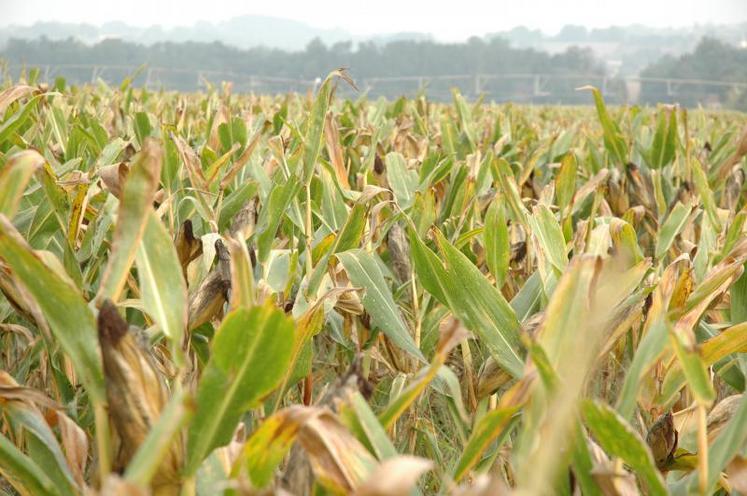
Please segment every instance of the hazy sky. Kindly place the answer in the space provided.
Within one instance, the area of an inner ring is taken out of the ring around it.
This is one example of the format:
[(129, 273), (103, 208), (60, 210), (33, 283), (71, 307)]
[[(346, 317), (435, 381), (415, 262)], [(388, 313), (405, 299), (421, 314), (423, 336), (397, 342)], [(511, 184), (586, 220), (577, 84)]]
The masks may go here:
[(747, 0), (470, 0), (450, 1), (428, 0), (261, 0), (248, 1), (227, 0), (0, 0), (0, 25), (14, 24), (30, 24), (36, 21), (57, 21), (99, 23), (116, 20), (140, 26), (158, 24), (169, 26), (191, 24), (200, 20), (217, 21), (248, 14), (283, 17), (302, 21), (317, 27), (329, 28), (338, 27), (359, 35), (405, 31), (429, 32), (441, 39), (455, 40), (523, 25), (553, 33), (565, 24), (579, 24), (594, 28), (637, 23), (659, 27), (691, 25), (697, 23), (730, 23), (747, 21)]

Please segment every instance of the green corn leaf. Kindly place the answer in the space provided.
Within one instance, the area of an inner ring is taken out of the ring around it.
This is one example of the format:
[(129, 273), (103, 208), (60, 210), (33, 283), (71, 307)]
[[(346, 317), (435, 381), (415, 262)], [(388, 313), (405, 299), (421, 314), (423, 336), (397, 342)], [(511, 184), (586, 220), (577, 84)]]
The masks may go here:
[(486, 258), (487, 264), (496, 281), (496, 285), (499, 289), (504, 284), (509, 267), (511, 254), (510, 251), (510, 242), (508, 228), (502, 205), (498, 201), (494, 201), (489, 208), (485, 220), (484, 238), (485, 242)]
[[(706, 481), (706, 494), (711, 494), (722, 473), (723, 468), (739, 453), (747, 440), (747, 400), (743, 397), (727, 424), (709, 448), (708, 453), (708, 469)], [(671, 492), (674, 496), (695, 494), (699, 493), (699, 471), (694, 471), (670, 486)]]
[(564, 237), (560, 226), (549, 208), (544, 205), (540, 205), (534, 208), (533, 216), (529, 217), (529, 221), (532, 231), (544, 253), (545, 257), (556, 271), (556, 275), (562, 274), (568, 264), (568, 260)]
[(268, 258), (272, 243), (292, 201), (299, 192), (301, 185), (296, 176), (292, 176), (283, 184), (276, 184), (270, 194), (266, 205), (261, 209), (257, 225), (257, 237), (258, 259), (261, 262), (265, 262)]
[(590, 455), (585, 434), (580, 421), (576, 422), (573, 442), (572, 463), (573, 473), (581, 490), (583, 495), (596, 496), (603, 496), (603, 492), (594, 479), (593, 471), (594, 465)]
[(9, 483), (23, 496), (62, 496), (70, 494), (57, 487), (42, 469), (34, 461), (19, 450), (4, 435), (0, 435), (0, 471), (4, 479)]
[(648, 161), (651, 168), (656, 169), (660, 169), (668, 165), (674, 160), (677, 146), (677, 122), (675, 109), (669, 109), (660, 111), (657, 121), (656, 129), (651, 147), (648, 151)]
[[(700, 351), (705, 366), (710, 366), (732, 353), (747, 352), (747, 322), (743, 322), (726, 329), (700, 344)], [(685, 375), (680, 363), (676, 361), (668, 370), (661, 387), (661, 393), (658, 402), (662, 404), (669, 404), (674, 398), (677, 393), (687, 382)]]
[(153, 210), (147, 214), (145, 230), (141, 241), (137, 247), (136, 260), (144, 310), (148, 313), (171, 343), (175, 357), (181, 354), (182, 339), (187, 323), (187, 290), (176, 250), (170, 235)]
[(642, 438), (609, 406), (595, 401), (587, 400), (582, 403), (582, 411), (586, 425), (599, 445), (610, 455), (621, 458), (645, 483), (650, 495), (664, 495), (668, 494), (661, 475), (656, 467), (652, 454)]
[(280, 411), (267, 418), (245, 443), (240, 456), (234, 467), (234, 472), (245, 468), (253, 484), (259, 488), (264, 488), (272, 482), (276, 470), (296, 440), (297, 434), (303, 424), (314, 412), (291, 407)]
[(351, 83), (352, 81), (343, 70), (337, 70), (332, 72), (325, 78), (318, 91), (308, 118), (306, 134), (304, 138), (303, 167), (302, 184), (308, 184), (312, 177), (319, 154), (324, 144), (324, 136), (325, 118), (330, 105), (334, 87), (335, 78), (339, 77)]
[(692, 208), (684, 205), (678, 202), (672, 210), (667, 218), (661, 227), (656, 243), (655, 255), (657, 259), (661, 258), (670, 248), (675, 238), (684, 227), (690, 215)]
[(436, 352), (429, 366), (421, 370), (412, 380), (409, 385), (402, 390), (396, 397), (392, 399), (383, 412), (379, 415), (379, 419), (382, 425), (385, 429), (390, 429), (398, 419), (406, 410), (421, 394), (425, 389), (436, 377), (441, 367), (445, 362), (449, 353), (453, 347), (457, 345), (460, 339), (459, 335), (458, 326), (456, 334), (446, 338), (445, 341), (440, 340)]
[(12, 219), (17, 211), (27, 185), (35, 171), (44, 165), (45, 159), (37, 152), (33, 150), (28, 150), (12, 155), (8, 160), (2, 169), (0, 169), (0, 214)]
[(356, 391), (351, 393), (348, 399), (348, 403), (344, 404), (341, 414), (342, 420), (363, 444), (380, 460), (392, 458), (398, 455), (396, 449), (379, 420), (369, 405), (360, 393)]
[(467, 444), (464, 448), (455, 468), (453, 478), (458, 481), (461, 480), (478, 461), (482, 454), (495, 439), (501, 436), (501, 440), (505, 440), (505, 434), (507, 430), (511, 426), (513, 417), (519, 409), (516, 407), (506, 407), (502, 408), (498, 408), (487, 413), (476, 426)]
[[(18, 428), (17, 433), (23, 431), (29, 454), (34, 461), (52, 481), (62, 494), (75, 494), (79, 489), (70, 470), (63, 451), (54, 434), (39, 408), (26, 402), (3, 399), (3, 410), (12, 425)], [(4, 373), (0, 373), (3, 377), (3, 386), (11, 388), (18, 387), (17, 383)]]
[(407, 168), (407, 164), (404, 157), (399, 152), (392, 152), (386, 155), (385, 159), (387, 178), (399, 206), (404, 210), (408, 209), (413, 205), (415, 191), (418, 185), (417, 174), (415, 171)]
[(572, 153), (567, 153), (562, 161), (560, 169), (555, 179), (556, 187), (556, 192), (557, 202), (561, 213), (565, 213), (566, 209), (570, 206), (572, 200), (575, 192), (575, 186), (577, 174), (577, 161), (576, 156)]
[(134, 124), (135, 132), (138, 142), (143, 145), (147, 137), (151, 136), (152, 131), (152, 127), (149, 116), (146, 112), (136, 112), (134, 116)]
[(223, 232), (228, 229), (233, 218), (248, 201), (257, 194), (258, 186), (256, 182), (252, 181), (245, 181), (242, 185), (225, 197), (222, 203), (218, 218), (218, 224), (219, 232)]
[(139, 158), (130, 169), (124, 186), (119, 208), (112, 250), (97, 296), (97, 301), (109, 300), (118, 301), (127, 279), (131, 266), (135, 260), (137, 252), (147, 225), (154, 197), (159, 183), (162, 158), (160, 146), (153, 141), (146, 140)]
[(310, 277), (307, 290), (309, 294), (316, 294), (323, 277), (329, 267), (330, 258), (335, 254), (355, 248), (359, 245), (366, 225), (366, 214), (368, 209), (364, 203), (357, 202), (350, 211), (344, 225), (336, 236), (332, 245), (327, 253), (325, 253), (316, 265)]
[(371, 317), (373, 324), (377, 327), (399, 347), (417, 359), (425, 361), (421, 351), (417, 347), (395, 303), (390, 290), (386, 283), (382, 272), (373, 255), (359, 249), (354, 249), (336, 255), (344, 267), (353, 285), (365, 289), (365, 293), (362, 299), (362, 303)]
[(696, 189), (704, 208), (713, 227), (720, 234), (722, 227), (718, 214), (717, 208), (712, 191), (708, 183), (707, 177), (699, 161), (694, 159), (691, 163), (691, 168)]
[(635, 408), (635, 404), (639, 385), (644, 373), (648, 370), (653, 360), (659, 355), (666, 345), (668, 333), (668, 329), (665, 323), (661, 321), (657, 321), (654, 325), (650, 326), (643, 339), (637, 349), (632, 362), (628, 369), (618, 401), (617, 405), (617, 409), (624, 418), (629, 418), (632, 414)]
[(581, 89), (587, 89), (592, 91), (593, 97), (599, 120), (602, 125), (604, 144), (610, 156), (617, 166), (622, 166), (628, 163), (628, 159), (629, 153), (627, 145), (617, 123), (609, 116), (602, 94), (597, 88), (588, 86)]
[(203, 459), (214, 449), (228, 443), (242, 415), (245, 411), (258, 405), (259, 401), (279, 385), (290, 362), (293, 343), (294, 323), (279, 310), (270, 306), (249, 308), (239, 308), (228, 314), (223, 320), (212, 343), (212, 355), (203, 373), (197, 388), (195, 413), (188, 435), (188, 452), (184, 472), (190, 476), (195, 473)]
[(730, 316), (732, 322), (743, 322), (747, 321), (747, 267), (744, 267), (744, 271), (737, 281), (730, 287)]
[(514, 221), (523, 225), (527, 225), (528, 212), (521, 199), (517, 183), (510, 165), (505, 159), (496, 157), (490, 164), (493, 177), (500, 187), (504, 197), (509, 207), (509, 211)]
[(12, 137), (14, 133), (24, 125), (30, 119), (33, 112), (40, 100), (47, 95), (40, 94), (32, 97), (24, 104), (19, 109), (0, 125), (0, 148)]
[(715, 394), (706, 365), (697, 350), (688, 349), (683, 337), (674, 332), (671, 337), (678, 361), (683, 371), (688, 384), (696, 401), (701, 405), (708, 406), (715, 400)]
[(436, 231), (438, 245), (444, 257), (443, 263), (422, 241), (412, 229), (410, 235), (411, 256), (420, 282), (427, 291), (452, 310), (456, 317), (462, 321), (468, 329), (480, 337), (484, 342), (498, 363), (516, 378), (523, 374), (523, 360), (520, 354), (520, 347), (518, 335), (520, 325), (513, 310), (502, 295), (464, 255), (446, 240), (440, 232)]
[(473, 130), (472, 131), (473, 123), (471, 112), (464, 98), (456, 87), (452, 90), (453, 101), (459, 117), (459, 121), (462, 132), (466, 138), (469, 145), (470, 152), (475, 152), (476, 147)]
[(0, 255), (10, 267), (17, 279), (34, 299), (42, 312), (54, 336), (63, 350), (70, 358), (88, 393), (95, 402), (105, 401), (103, 371), (94, 316), (78, 289), (69, 280), (50, 268), (25, 242), (6, 217), (0, 214)]

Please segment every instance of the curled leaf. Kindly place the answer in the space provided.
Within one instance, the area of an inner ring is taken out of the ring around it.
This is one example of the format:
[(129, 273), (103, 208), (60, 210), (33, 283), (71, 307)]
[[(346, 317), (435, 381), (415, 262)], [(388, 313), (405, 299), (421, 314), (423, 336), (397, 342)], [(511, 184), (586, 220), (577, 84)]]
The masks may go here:
[(716, 439), (723, 429), (730, 421), (737, 411), (742, 400), (742, 394), (736, 394), (723, 399), (708, 413), (707, 420), (707, 430), (709, 443)]
[(174, 242), (179, 260), (181, 265), (185, 280), (187, 280), (187, 269), (190, 263), (202, 254), (202, 241), (194, 236), (192, 223), (189, 219), (184, 221), (182, 227), (179, 231)]
[(485, 361), (479, 371), (476, 392), (477, 399), (479, 400), (489, 396), (496, 392), (503, 386), (512, 380), (512, 376), (498, 364), (494, 358), (490, 356)]
[(333, 413), (328, 410), (324, 410), (307, 420), (298, 433), (298, 439), (306, 452), (315, 476), (322, 485), (334, 491), (349, 493), (360, 487), (365, 480), (369, 477), (373, 468), (376, 464), (374, 459), (361, 443), (348, 432)]
[(125, 183), (129, 170), (127, 166), (124, 162), (120, 163), (101, 167), (98, 170), (98, 174), (106, 188), (118, 199), (121, 199), (123, 184)]
[[(162, 375), (157, 368), (153, 357), (138, 340), (110, 300), (104, 300), (97, 321), (103, 358), (109, 414), (113, 425), (119, 439), (119, 445), (114, 461), (114, 469), (120, 471), (124, 470), (157, 421), (168, 399), (168, 392)], [(167, 481), (178, 481), (183, 456), (180, 443), (176, 443), (163, 459), (158, 472), (153, 480), (154, 486)]]
[(392, 267), (396, 276), (401, 284), (410, 280), (412, 269), (410, 258), (410, 249), (405, 230), (397, 223), (392, 225), (387, 236), (387, 244), (390, 252)]
[(223, 313), (223, 307), (228, 300), (231, 283), (230, 254), (221, 240), (216, 240), (215, 247), (218, 261), (216, 267), (211, 270), (195, 292), (190, 296), (189, 308), (188, 329), (191, 330), (205, 323), (221, 317)]
[(671, 412), (667, 413), (659, 417), (649, 430), (646, 437), (646, 441), (650, 448), (657, 466), (660, 470), (664, 469), (672, 458), (677, 447), (678, 439), (678, 433), (674, 427), (673, 418)]
[(355, 496), (409, 496), (421, 476), (433, 467), (433, 462), (419, 457), (403, 455), (385, 460), (375, 468), (369, 477), (355, 493)]

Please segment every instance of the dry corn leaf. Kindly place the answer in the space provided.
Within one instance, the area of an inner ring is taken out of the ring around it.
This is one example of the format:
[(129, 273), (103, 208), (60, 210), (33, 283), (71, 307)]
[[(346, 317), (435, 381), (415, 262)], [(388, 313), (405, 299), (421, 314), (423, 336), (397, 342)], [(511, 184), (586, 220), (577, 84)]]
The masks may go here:
[[(162, 375), (158, 370), (150, 353), (138, 339), (127, 323), (119, 314), (117, 309), (109, 300), (105, 300), (101, 306), (97, 320), (104, 367), (109, 414), (119, 442), (114, 461), (114, 469), (118, 471), (124, 470), (157, 421), (168, 399), (168, 391)], [(164, 458), (152, 482), (154, 486), (180, 480), (180, 474), (183, 457), (181, 443), (176, 443)]]
[(119, 162), (121, 163), (104, 166), (98, 169), (98, 174), (106, 188), (118, 199), (121, 199), (122, 189), (128, 174), (129, 169), (124, 162)]
[(298, 440), (306, 452), (316, 479), (323, 485), (331, 490), (340, 492), (349, 493), (358, 489), (369, 476), (376, 465), (375, 459), (356, 438), (352, 436), (331, 411), (323, 410), (305, 421), (298, 433)]
[(747, 459), (741, 456), (737, 456), (726, 466), (726, 472), (728, 479), (728, 483), (732, 491), (742, 494), (747, 494)]
[(674, 426), (672, 412), (669, 412), (659, 417), (649, 429), (646, 438), (646, 442), (650, 448), (657, 466), (662, 471), (671, 460), (677, 447), (678, 441), (678, 433)]
[(328, 112), (325, 117), (324, 129), (326, 146), (330, 161), (334, 169), (338, 181), (341, 186), (346, 189), (350, 189), (350, 187), (344, 162), (343, 149), (340, 142), (340, 138), (338, 128), (332, 113)]
[(410, 496), (419, 478), (425, 473), (433, 468), (433, 462), (427, 459), (411, 456), (402, 455), (385, 460), (376, 467), (365, 482), (355, 491), (354, 496)]
[(194, 236), (192, 223), (189, 219), (184, 221), (182, 227), (179, 231), (174, 242), (179, 260), (186, 281), (188, 282), (187, 273), (187, 269), (190, 263), (202, 254), (202, 243), (201, 239)]
[(224, 306), (228, 300), (231, 287), (230, 253), (219, 238), (215, 244), (217, 259), (217, 264), (208, 274), (197, 289), (190, 297), (189, 306), (188, 329), (191, 330), (205, 323), (222, 317)]
[(716, 404), (708, 414), (707, 419), (707, 424), (708, 442), (711, 443), (716, 439), (729, 422), (738, 409), (742, 398), (742, 394), (737, 394), (726, 397)]
[(478, 400), (485, 398), (495, 393), (503, 386), (512, 380), (512, 376), (498, 365), (494, 358), (490, 356), (485, 361), (481, 367), (478, 376), (476, 394)]
[(502, 496), (511, 494), (511, 491), (507, 484), (500, 478), (496, 476), (492, 477), (487, 474), (479, 474), (473, 481), (461, 485), (453, 491), (454, 496)]
[(53, 410), (58, 427), (59, 426), (63, 447), (68, 464), (76, 481), (80, 487), (85, 487), (85, 477), (88, 458), (89, 446), (88, 439), (85, 431), (66, 415), (59, 410)]
[(18, 84), (5, 89), (0, 94), (0, 116), (4, 115), (6, 110), (13, 102), (31, 95), (38, 89), (28, 85)]
[(400, 283), (404, 283), (410, 280), (412, 273), (412, 265), (410, 259), (410, 251), (409, 244), (405, 230), (401, 227), (399, 223), (394, 223), (388, 232), (387, 239), (387, 243), (390, 253), (392, 264), (392, 268)]

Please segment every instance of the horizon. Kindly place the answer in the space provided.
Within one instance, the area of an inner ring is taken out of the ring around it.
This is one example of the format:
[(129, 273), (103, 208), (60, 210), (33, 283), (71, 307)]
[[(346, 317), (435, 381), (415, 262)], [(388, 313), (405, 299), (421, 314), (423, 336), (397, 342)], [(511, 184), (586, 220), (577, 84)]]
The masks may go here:
[[(453, 13), (438, 6), (424, 12), (420, 7), (424, 2), (398, 3), (394, 0), (383, 0), (377, 4), (377, 9), (366, 15), (351, 12), (346, 8), (335, 8), (343, 5), (341, 0), (330, 0), (325, 3), (329, 8), (310, 8), (304, 3), (296, 0), (279, 5), (267, 4), (252, 7), (251, 11), (231, 0), (215, 0), (214, 7), (207, 12), (196, 0), (159, 2), (155, 5), (144, 0), (131, 0), (132, 8), (125, 12), (110, 5), (89, 0), (82, 0), (42, 6), (44, 0), (8, 0), (1, 27), (30, 27), (38, 23), (88, 24), (99, 27), (109, 23), (123, 23), (133, 28), (144, 29), (158, 27), (168, 30), (198, 26), (202, 23), (218, 24), (242, 17), (264, 17), (301, 23), (318, 30), (345, 32), (351, 39), (394, 35), (406, 33), (429, 35), (436, 41), (456, 42), (522, 27), (541, 31), (544, 36), (556, 36), (564, 26), (582, 26), (588, 30), (638, 26), (662, 30), (673, 30), (724, 25), (736, 25), (747, 22), (747, 5), (741, 0), (714, 0), (705, 10), (697, 0), (657, 2), (653, 5), (643, 0), (631, 0), (622, 7), (617, 4), (607, 5), (604, 10), (594, 6), (597, 2), (586, 0), (568, 6), (549, 0), (532, 0), (519, 4), (497, 3), (488, 7), (480, 6), (478, 0), (464, 0), (458, 23), (454, 22)], [(390, 16), (392, 10), (400, 10), (401, 16)]]
[(109, 25), (121, 25), (144, 30), (158, 28), (166, 32), (187, 28), (193, 28), (205, 24), (213, 26), (246, 18), (275, 20), (296, 23), (321, 31), (338, 31), (345, 32), (355, 38), (369, 38), (393, 36), (407, 34), (430, 36), (436, 41), (466, 41), (471, 37), (483, 37), (499, 33), (507, 33), (517, 29), (526, 29), (533, 32), (540, 32), (543, 36), (551, 38), (558, 36), (565, 27), (582, 27), (589, 33), (617, 28), (624, 29), (632, 29), (639, 28), (665, 32), (672, 31), (683, 31), (701, 28), (712, 28), (726, 26), (732, 27), (742, 25), (747, 25), (747, 20), (728, 22), (697, 22), (685, 25), (669, 26), (659, 26), (638, 22), (627, 24), (616, 23), (603, 26), (587, 26), (576, 24), (565, 24), (553, 31), (549, 31), (522, 24), (513, 25), (503, 29), (470, 35), (462, 40), (443, 40), (436, 37), (434, 33), (426, 31), (406, 30), (367, 33), (363, 34), (350, 32), (342, 27), (327, 27), (314, 25), (301, 20), (281, 16), (257, 14), (242, 14), (227, 19), (216, 21), (199, 20), (189, 24), (167, 25), (158, 23), (146, 25), (137, 25), (121, 20), (112, 20), (101, 22), (83, 22), (52, 20), (39, 20), (26, 24), (15, 23), (7, 24), (0, 23), (0, 29), (16, 27), (25, 28), (56, 24), (89, 26), (99, 28)]

